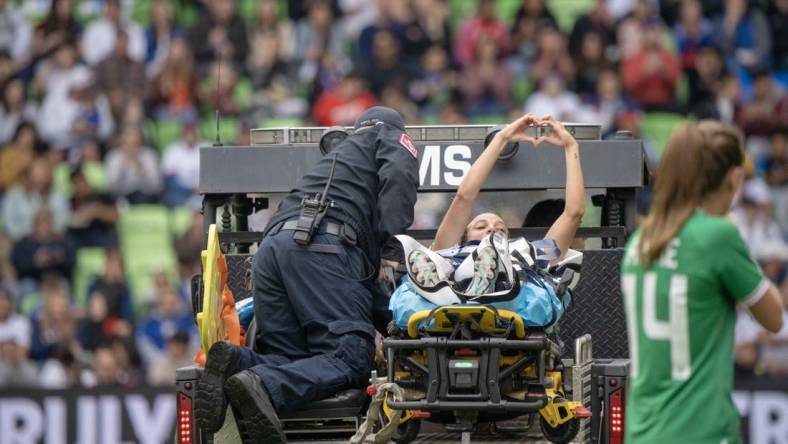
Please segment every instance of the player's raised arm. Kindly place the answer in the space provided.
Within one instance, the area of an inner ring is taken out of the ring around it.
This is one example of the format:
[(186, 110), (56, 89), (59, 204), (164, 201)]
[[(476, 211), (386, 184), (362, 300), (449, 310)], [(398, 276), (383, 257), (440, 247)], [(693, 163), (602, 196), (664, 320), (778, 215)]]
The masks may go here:
[(527, 141), (536, 142), (533, 138), (527, 135), (525, 131), (529, 125), (536, 123), (537, 119), (532, 114), (528, 113), (508, 125), (496, 134), (493, 139), (472, 166), (459, 185), (457, 192), (439, 227), (431, 249), (438, 250), (450, 247), (460, 242), (467, 225), (470, 221), (471, 211), (482, 186), (489, 176), (501, 152), (507, 143), (517, 141)]

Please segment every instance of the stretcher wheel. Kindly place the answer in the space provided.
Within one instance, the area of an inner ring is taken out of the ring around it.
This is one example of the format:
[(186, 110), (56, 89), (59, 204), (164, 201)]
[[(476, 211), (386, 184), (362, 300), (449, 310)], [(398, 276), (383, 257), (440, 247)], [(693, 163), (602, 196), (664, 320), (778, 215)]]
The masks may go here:
[(416, 439), (420, 431), (421, 423), (421, 419), (411, 419), (399, 426), (396, 433), (392, 436), (391, 440), (397, 444), (408, 444)]
[(542, 432), (545, 438), (551, 442), (557, 444), (563, 444), (568, 443), (575, 438), (579, 431), (580, 424), (579, 419), (574, 418), (556, 427), (552, 427), (540, 414), (540, 424)]

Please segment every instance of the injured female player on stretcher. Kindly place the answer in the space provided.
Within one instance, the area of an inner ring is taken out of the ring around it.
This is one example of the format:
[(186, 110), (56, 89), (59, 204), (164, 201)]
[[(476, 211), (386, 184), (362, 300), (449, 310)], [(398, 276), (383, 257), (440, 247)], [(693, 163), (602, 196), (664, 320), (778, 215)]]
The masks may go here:
[[(577, 281), (582, 254), (569, 248), (582, 219), (585, 206), (585, 194), (578, 144), (561, 123), (548, 116), (540, 118), (528, 113), (499, 131), (462, 180), (456, 194), (439, 227), (430, 250), (406, 235), (397, 236), (404, 248), (408, 276), (391, 296), (389, 306), (396, 326), (404, 330), (412, 313), (438, 306), (462, 303), (488, 304), (520, 314), (528, 326), (548, 329), (558, 321), (570, 299), (569, 290)], [(566, 163), (565, 208), (549, 229), (544, 239), (529, 242), (524, 239), (508, 239), (509, 230), (500, 216), (492, 213), (482, 213), (472, 218), (471, 212), (482, 186), (490, 174), (501, 152), (508, 142), (532, 142), (534, 149), (564, 149)], [(533, 126), (549, 128), (548, 135), (537, 138), (528, 135), (526, 131)]]

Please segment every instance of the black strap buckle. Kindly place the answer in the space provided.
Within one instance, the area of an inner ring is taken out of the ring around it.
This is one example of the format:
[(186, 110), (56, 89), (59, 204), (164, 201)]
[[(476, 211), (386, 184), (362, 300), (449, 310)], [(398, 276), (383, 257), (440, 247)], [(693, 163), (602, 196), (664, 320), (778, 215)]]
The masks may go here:
[(356, 232), (349, 226), (345, 223), (340, 224), (340, 231), (338, 236), (341, 242), (347, 245), (352, 246), (356, 246), (358, 241)]

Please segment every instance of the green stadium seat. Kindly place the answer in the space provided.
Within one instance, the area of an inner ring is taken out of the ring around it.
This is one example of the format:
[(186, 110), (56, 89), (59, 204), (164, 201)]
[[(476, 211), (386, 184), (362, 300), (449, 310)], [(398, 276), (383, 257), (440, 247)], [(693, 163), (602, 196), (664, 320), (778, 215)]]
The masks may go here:
[(305, 126), (305, 120), (299, 117), (274, 117), (263, 119), (260, 123), (260, 127), (265, 128), (271, 128), (292, 127)]
[(104, 274), (106, 263), (106, 253), (104, 248), (100, 247), (82, 247), (77, 251), (76, 260), (76, 264), (72, 276), (73, 283), (72, 292), (72, 296), (73, 300), (77, 306), (83, 306), (87, 300), (87, 292), (90, 285), (95, 279)]
[(161, 205), (136, 205), (128, 208), (121, 215), (118, 226), (118, 230), (127, 278), (130, 285), (136, 311), (140, 310), (145, 298), (150, 294), (153, 288), (155, 272), (164, 271), (174, 283), (177, 278), (177, 262), (172, 243), (172, 235), (169, 209)]
[(179, 2), (173, 16), (177, 24), (186, 29), (191, 29), (198, 19), (198, 12), (195, 5), (194, 5), (189, 2)]
[(171, 144), (176, 141), (180, 137), (182, 130), (182, 124), (179, 120), (167, 119), (163, 119), (156, 122), (155, 136), (153, 140), (156, 149), (161, 153)]
[(500, 124), (506, 124), (508, 121), (508, 117), (504, 115), (490, 115), (488, 116), (479, 116), (471, 118), (470, 121), (471, 124), (481, 125)]
[(135, 0), (132, 5), (131, 14), (132, 20), (144, 28), (147, 28), (150, 24), (152, 4), (152, 0)]
[(253, 24), (256, 19), (258, 8), (258, 0), (240, 0), (238, 3), (238, 12), (241, 18), (245, 20), (247, 24)]
[(71, 195), (71, 183), (70, 179), (71, 167), (67, 162), (61, 162), (53, 169), (53, 176), (52, 180), (53, 188), (61, 193), (65, 196), (70, 197)]
[(556, 19), (562, 32), (566, 33), (570, 33), (577, 19), (582, 15), (588, 12), (593, 6), (593, 0), (547, 0), (547, 6)]
[(82, 171), (88, 183), (96, 190), (100, 192), (106, 192), (108, 189), (108, 182), (107, 173), (103, 163), (99, 162), (85, 162), (82, 166)]
[[(240, 131), (240, 122), (237, 118), (225, 116), (222, 116), (220, 122), (220, 133), (221, 139), (224, 144), (230, 144), (236, 139)], [(216, 122), (214, 118), (208, 118), (201, 121), (199, 127), (199, 135), (204, 140), (214, 140), (216, 136)]]
[(651, 141), (656, 152), (660, 157), (664, 149), (664, 146), (668, 139), (674, 127), (682, 121), (686, 120), (686, 117), (680, 114), (661, 112), (649, 112), (645, 114), (642, 124), (643, 137)]

